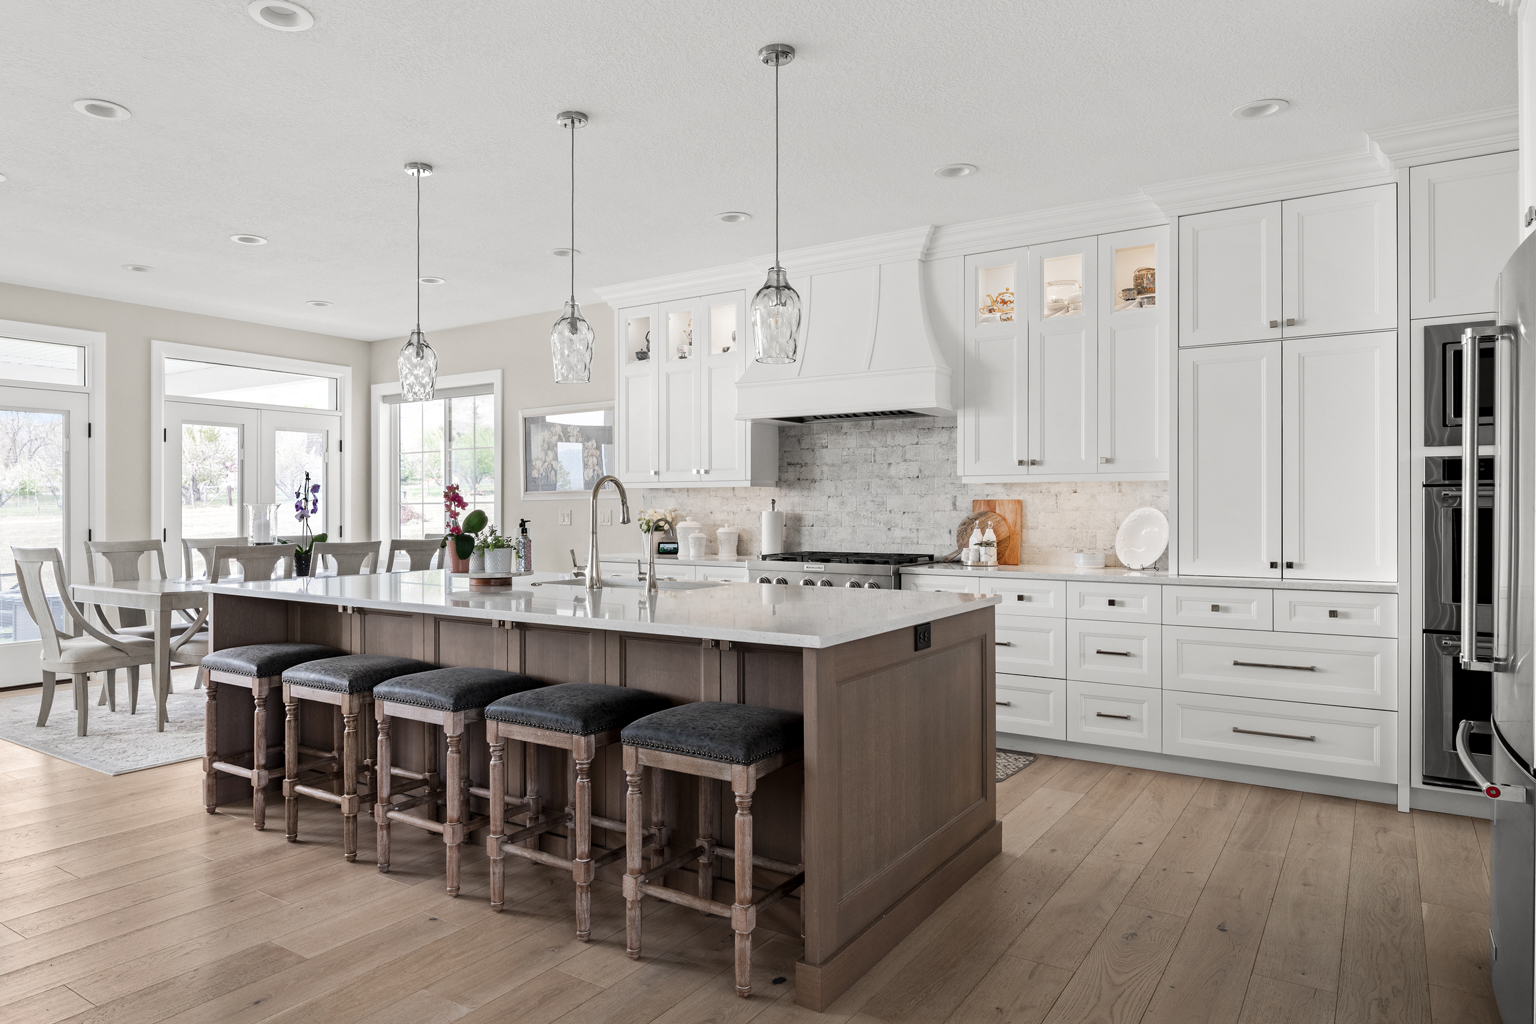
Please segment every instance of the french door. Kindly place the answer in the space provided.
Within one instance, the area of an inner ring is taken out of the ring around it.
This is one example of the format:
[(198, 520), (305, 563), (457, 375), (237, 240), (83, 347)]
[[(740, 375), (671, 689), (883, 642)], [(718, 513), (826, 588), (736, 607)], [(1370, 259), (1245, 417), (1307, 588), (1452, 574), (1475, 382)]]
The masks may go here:
[[(312, 533), (327, 532), (337, 498), (332, 486), (338, 475), (331, 473), (338, 447), (340, 416), (196, 402), (165, 403), (163, 535), (171, 566), (182, 560), (181, 542), (183, 538), (247, 536), (246, 504), (277, 504), (277, 532), (281, 536), (296, 535), (301, 530), (293, 509), (306, 472), (320, 488), (318, 512), (309, 520)], [(182, 566), (183, 573), (201, 571), (201, 567)]]
[[(39, 629), (22, 604), (11, 547), (56, 547), (63, 553), (66, 570), (71, 579), (84, 578), (84, 543), (88, 538), (89, 495), (88, 396), (83, 393), (5, 386), (0, 388), (0, 685), (15, 685), (38, 681)], [(44, 567), (44, 580), (55, 619), (63, 615), (51, 569)]]

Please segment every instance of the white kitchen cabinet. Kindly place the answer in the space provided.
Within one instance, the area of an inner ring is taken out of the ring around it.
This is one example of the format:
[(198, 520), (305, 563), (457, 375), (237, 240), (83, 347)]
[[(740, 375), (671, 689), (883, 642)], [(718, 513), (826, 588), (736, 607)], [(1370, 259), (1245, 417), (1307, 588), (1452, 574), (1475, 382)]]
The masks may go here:
[(1281, 338), (1281, 302), (1281, 203), (1270, 203), (1180, 217), (1179, 346), (1196, 346)]
[(1412, 318), (1471, 315), (1496, 309), (1493, 283), (1520, 240), (1520, 221), (1518, 213), (1518, 153), (1508, 152), (1413, 167), (1410, 171), (1410, 305)]
[(995, 677), (996, 733), (1043, 737), (1062, 740), (1067, 739), (1066, 714), (1066, 681), (1061, 678), (1045, 678), (998, 672)]
[(1286, 578), (1391, 581), (1396, 580), (1397, 527), (1397, 337), (1394, 331), (1370, 334), (1287, 340), (1283, 343), (1283, 465), (1282, 561)]
[(1027, 458), (1030, 475), (1097, 473), (1098, 367), (1097, 242), (1093, 237), (1030, 247), (1028, 364), (1026, 401), (1028, 411)]
[(1089, 682), (1069, 679), (1067, 683), (1068, 710), (1067, 715), (1067, 740), (1135, 750), (1160, 751), (1162, 742), (1161, 708), (1162, 696), (1159, 688)]
[(1178, 486), (1179, 570), (1181, 574), (1280, 578), (1281, 574), (1282, 398), (1281, 343), (1277, 341), (1185, 350), (1180, 353), (1179, 481)]
[(745, 293), (731, 293), (628, 308), (619, 311), (618, 395), (619, 477), (627, 484), (665, 484), (676, 487), (727, 486), (762, 486), (775, 482), (777, 474), (777, 426), (736, 420), (736, 382), (745, 364), (741, 339), (744, 323)]
[(731, 565), (727, 564), (717, 566), (703, 565), (695, 566), (695, 578), (699, 580), (730, 582), (747, 582), (749, 578), (748, 570), (744, 564)]
[(1016, 298), (1019, 280), (1028, 264), (1028, 249), (1019, 248), (968, 256), (965, 261), (966, 294), (971, 297), (965, 321), (961, 404), (959, 414), (961, 476), (989, 480), (1024, 479), (1027, 474), (1027, 387), (1028, 357), (1025, 303)]
[(1285, 201), (1282, 205), (1283, 275), (1282, 301), (1283, 337), (1288, 338), (1392, 329), (1397, 326), (1397, 241), (1396, 186), (1387, 184)]

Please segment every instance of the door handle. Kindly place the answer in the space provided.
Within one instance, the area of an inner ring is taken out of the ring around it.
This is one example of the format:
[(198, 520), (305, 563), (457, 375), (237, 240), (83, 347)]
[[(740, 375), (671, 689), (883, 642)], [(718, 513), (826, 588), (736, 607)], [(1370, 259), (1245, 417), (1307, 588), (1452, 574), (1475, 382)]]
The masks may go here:
[(1316, 667), (1311, 665), (1290, 665), (1274, 663), (1259, 663), (1237, 660), (1232, 661), (1233, 666), (1268, 668), (1312, 672), (1316, 671)]
[(1128, 714), (1113, 714), (1101, 712), (1095, 712), (1096, 717), (1103, 718), (1125, 720), (1131, 720), (1132, 716)]
[(1095, 649), (1095, 654), (1104, 655), (1131, 657), (1135, 656), (1133, 652), (1117, 651), (1109, 650)]
[(995, 641), (995, 646), (1002, 647), (1009, 647), (1013, 646), (1013, 642), (1009, 641)]
[(1316, 742), (1316, 735), (1285, 734), (1281, 733), (1247, 729), (1232, 727), (1233, 733), (1291, 739)]
[(996, 706), (1009, 707), (1013, 706), (1011, 701), (995, 701)]

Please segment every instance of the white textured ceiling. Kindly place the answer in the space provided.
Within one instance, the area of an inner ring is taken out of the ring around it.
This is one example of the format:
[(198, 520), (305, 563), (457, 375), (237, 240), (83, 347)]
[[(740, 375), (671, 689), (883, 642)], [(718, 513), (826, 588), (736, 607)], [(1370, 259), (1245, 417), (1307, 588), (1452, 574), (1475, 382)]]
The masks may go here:
[[(424, 291), (423, 325), (430, 330), (557, 308), (565, 293), (565, 264), (548, 253), (566, 241), (567, 137), (552, 121), (561, 108), (585, 109), (593, 122), (578, 134), (578, 297), (592, 299), (592, 286), (734, 262), (772, 249), (771, 73), (754, 55), (768, 41), (792, 42), (801, 56), (784, 70), (784, 247), (793, 248), (929, 223), (952, 223), (1128, 194), (1147, 183), (1360, 149), (1364, 131), (1511, 104), (1515, 101), (1514, 19), (1487, 0), (1121, 0), (727, 0), (307, 0), (317, 23), (303, 34), (261, 28), (238, 0), (0, 0), (0, 239), (0, 280), (370, 339), (404, 335), (413, 322), (412, 183), (401, 165), (423, 159), (439, 168), (424, 184), (424, 272), (450, 282)], [(1228, 115), (1238, 103), (1269, 95), (1291, 99), (1292, 111), (1271, 120), (1241, 123)], [(69, 106), (84, 97), (113, 99), (134, 112), (127, 122), (92, 121)], [(954, 160), (979, 164), (979, 176), (941, 181), (931, 171)], [(753, 212), (752, 222), (726, 227), (711, 217), (731, 208)], [(248, 248), (227, 240), (235, 231), (267, 235), (271, 244)], [(126, 262), (155, 266), (151, 275), (121, 270)]]

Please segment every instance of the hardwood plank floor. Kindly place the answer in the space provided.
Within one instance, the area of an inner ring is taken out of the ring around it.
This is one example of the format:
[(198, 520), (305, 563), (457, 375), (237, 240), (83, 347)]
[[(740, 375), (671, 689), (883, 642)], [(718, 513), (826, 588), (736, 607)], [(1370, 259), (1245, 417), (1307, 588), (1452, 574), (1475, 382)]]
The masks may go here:
[(112, 779), (0, 741), (0, 771), (19, 810), (0, 829), (0, 1019), (12, 1022), (319, 1024), (463, 1021), (529, 1024), (899, 1024), (1055, 1024), (1219, 1021), (1231, 1024), (1498, 1022), (1487, 973), (1488, 834), (1485, 822), (1390, 807), (1046, 756), (998, 787), (1005, 850), (822, 1015), (793, 1004), (798, 938), (762, 930), (755, 942), (753, 999), (734, 996), (729, 923), (654, 901), (646, 905), (644, 958), (634, 962), (623, 953), (623, 898), (610, 883), (594, 885), (592, 943), (575, 942), (570, 879), (547, 867), (508, 858), (506, 911), (488, 909), (484, 852), (466, 846), (462, 897), (445, 896), (441, 840), (416, 829), (396, 829), (393, 872), (375, 872), (368, 827), (355, 865), (339, 856), (340, 822), (333, 809), (303, 801), (300, 844), (284, 843), (280, 824), (257, 834), (239, 806), (210, 817), (200, 809), (200, 770), (194, 761)]

